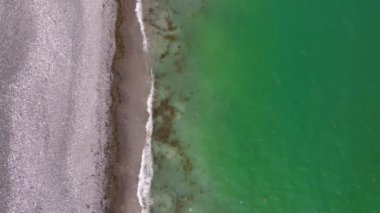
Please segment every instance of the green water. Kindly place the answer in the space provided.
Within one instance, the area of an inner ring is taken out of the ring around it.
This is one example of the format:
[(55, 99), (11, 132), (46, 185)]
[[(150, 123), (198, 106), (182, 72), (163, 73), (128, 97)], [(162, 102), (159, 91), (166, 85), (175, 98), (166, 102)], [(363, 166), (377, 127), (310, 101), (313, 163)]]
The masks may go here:
[[(153, 147), (155, 166), (155, 174), (152, 192), (154, 201), (152, 212), (360, 212), (380, 212), (380, 2), (368, 0), (328, 0), (313, 1), (247, 0), (225, 1), (216, 0), (170, 1), (159, 0), (159, 6), (151, 13), (160, 18), (155, 23), (161, 26), (156, 37), (154, 70), (156, 77), (155, 125)], [(172, 26), (165, 23), (170, 18)]]

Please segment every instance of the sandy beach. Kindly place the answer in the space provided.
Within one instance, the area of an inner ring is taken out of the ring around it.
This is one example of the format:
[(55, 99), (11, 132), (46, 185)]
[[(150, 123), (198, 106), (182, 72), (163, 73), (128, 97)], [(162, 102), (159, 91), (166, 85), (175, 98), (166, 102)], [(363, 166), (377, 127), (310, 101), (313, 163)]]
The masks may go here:
[(150, 87), (150, 77), (142, 47), (140, 28), (136, 19), (134, 0), (123, 0), (118, 12), (116, 2), (112, 0), (49, 1), (43, 0), (24, 1), (16, 0), (0, 1), (0, 114), (0, 212), (44, 212), (48, 213), (77, 212), (140, 212), (139, 205), (136, 196), (142, 149), (145, 142), (145, 124), (147, 120), (146, 103)]
[(145, 126), (148, 118), (147, 107), (147, 100), (150, 90), (152, 80), (150, 74), (147, 55), (143, 50), (143, 40), (139, 24), (135, 13), (136, 3), (134, 0), (121, 0), (120, 5), (118, 18), (116, 22), (116, 42), (117, 46), (114, 60), (113, 69), (115, 79), (113, 85), (112, 94), (114, 102), (112, 107), (114, 126), (114, 142), (112, 146), (113, 152), (115, 153), (112, 165), (112, 176), (110, 188), (111, 204), (110, 212), (129, 212), (133, 213), (141, 212), (140, 206), (136, 195), (137, 191), (138, 178), (141, 162), (141, 156), (143, 148), (145, 144), (146, 131)]

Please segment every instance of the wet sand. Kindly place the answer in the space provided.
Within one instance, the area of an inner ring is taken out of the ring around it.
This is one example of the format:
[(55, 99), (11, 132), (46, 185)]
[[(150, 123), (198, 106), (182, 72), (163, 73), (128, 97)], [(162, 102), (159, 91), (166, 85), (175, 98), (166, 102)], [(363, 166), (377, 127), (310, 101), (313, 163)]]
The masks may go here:
[(148, 118), (147, 107), (147, 100), (150, 90), (151, 80), (147, 57), (146, 53), (143, 50), (143, 41), (139, 23), (138, 22), (135, 11), (136, 4), (135, 0), (120, 0), (120, 6), (116, 23), (116, 42), (117, 46), (113, 66), (113, 71), (115, 78), (113, 83), (112, 94), (114, 102), (112, 106), (114, 129), (114, 142), (111, 147), (114, 156), (111, 166), (111, 174), (112, 178), (110, 183), (109, 194), (111, 201), (109, 212), (122, 213), (136, 213), (141, 211), (137, 196), (138, 177), (141, 163), (141, 156), (143, 148), (145, 144), (146, 131), (145, 126)]

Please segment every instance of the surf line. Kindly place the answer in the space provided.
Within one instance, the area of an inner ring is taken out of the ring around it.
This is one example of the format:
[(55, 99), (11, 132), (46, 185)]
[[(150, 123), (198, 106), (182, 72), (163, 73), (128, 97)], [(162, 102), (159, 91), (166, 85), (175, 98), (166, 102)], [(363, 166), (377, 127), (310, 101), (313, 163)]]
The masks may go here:
[[(154, 78), (152, 69), (150, 69), (151, 81), (151, 86), (149, 95), (147, 101), (147, 105), (148, 119), (145, 127), (146, 129), (146, 135), (145, 144), (142, 153), (141, 165), (139, 175), (137, 194), (138, 200), (142, 210), (140, 211), (143, 213), (150, 213), (150, 207), (153, 203), (151, 196), (151, 186), (154, 173), (153, 168), (152, 145), (151, 147), (153, 128), (153, 109), (154, 87)], [(143, 9), (142, 0), (137, 0), (135, 10), (138, 21), (140, 25), (140, 28), (143, 39), (143, 50), (148, 54), (148, 43), (145, 31), (145, 26), (143, 20)]]
[(140, 25), (140, 29), (143, 37), (143, 50), (146, 52), (148, 52), (148, 44), (147, 37), (145, 31), (145, 27), (143, 19), (143, 9), (142, 0), (137, 0), (136, 5), (136, 6), (135, 10), (138, 21)]

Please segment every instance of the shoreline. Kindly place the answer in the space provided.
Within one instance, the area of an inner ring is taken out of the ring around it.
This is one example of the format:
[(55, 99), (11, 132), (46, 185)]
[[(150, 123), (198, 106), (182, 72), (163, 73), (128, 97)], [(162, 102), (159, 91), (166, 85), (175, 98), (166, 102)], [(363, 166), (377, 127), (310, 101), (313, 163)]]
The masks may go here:
[(137, 195), (142, 156), (143, 150), (146, 143), (147, 132), (146, 127), (149, 116), (147, 109), (147, 101), (150, 96), (152, 80), (151, 74), (149, 70), (148, 56), (144, 49), (144, 40), (141, 31), (141, 27), (136, 12), (136, 4), (135, 0), (119, 0), (119, 6), (115, 28), (115, 37), (116, 49), (115, 56), (113, 60), (112, 70), (113, 74), (112, 95), (113, 102), (111, 108), (111, 116), (113, 132), (110, 147), (108, 172), (110, 177), (106, 192), (106, 196), (110, 201), (107, 212), (141, 212), (141, 208)]

